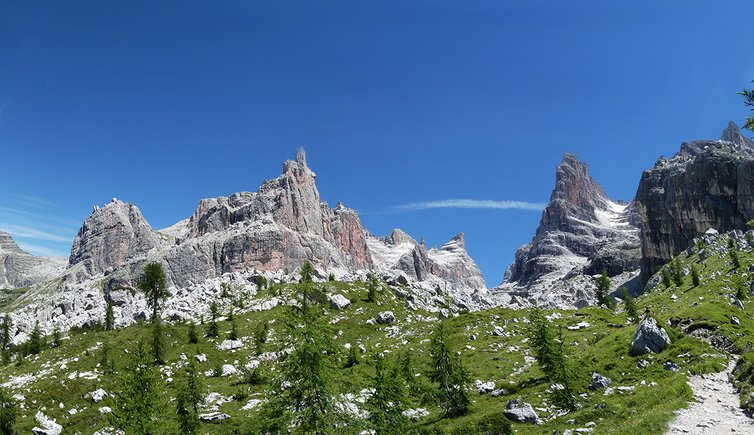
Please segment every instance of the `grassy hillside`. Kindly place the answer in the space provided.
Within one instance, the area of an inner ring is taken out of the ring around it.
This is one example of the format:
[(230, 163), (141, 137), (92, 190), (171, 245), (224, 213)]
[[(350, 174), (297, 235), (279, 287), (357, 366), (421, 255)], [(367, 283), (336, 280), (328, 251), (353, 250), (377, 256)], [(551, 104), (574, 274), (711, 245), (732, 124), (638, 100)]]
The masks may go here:
[[(469, 414), (455, 418), (444, 417), (437, 403), (423, 403), (420, 394), (410, 397), (412, 408), (426, 408), (428, 415), (416, 421), (415, 430), (419, 433), (477, 432), (477, 425), (484, 417), (501, 415), (508, 400), (519, 398), (534, 405), (544, 425), (513, 424), (518, 433), (550, 434), (553, 430), (583, 427), (592, 421), (594, 433), (661, 433), (676, 410), (693, 398), (684, 372), (701, 373), (721, 370), (728, 358), (703, 341), (680, 332), (680, 328), (705, 322), (731, 334), (739, 344), (747, 340), (734, 333), (750, 328), (751, 316), (741, 315), (742, 327), (732, 327), (727, 314), (732, 309), (720, 289), (702, 287), (689, 289), (687, 285), (676, 289), (659, 287), (638, 301), (650, 305), (663, 325), (669, 319), (677, 328), (666, 327), (674, 343), (663, 354), (632, 358), (627, 352), (635, 329), (623, 313), (595, 307), (570, 311), (546, 311), (555, 330), (562, 325), (567, 354), (576, 372), (579, 409), (568, 414), (548, 404), (548, 383), (532, 357), (526, 333), (526, 310), (501, 309), (458, 314), (446, 320), (455, 350), (459, 352), (472, 380), (492, 381), (507, 394), (497, 397), (472, 391), (473, 404)], [(39, 409), (65, 427), (63, 431), (87, 434), (109, 426), (100, 408), (114, 406), (111, 396), (96, 404), (83, 396), (101, 387), (110, 394), (118, 389), (120, 378), (138, 340), (150, 341), (149, 325), (135, 325), (115, 331), (77, 331), (65, 336), (60, 346), (0, 368), (0, 379), (10, 393), (23, 395), (17, 430), (26, 434), (37, 424), (33, 417)], [(383, 286), (375, 303), (366, 302), (367, 290), (364, 283), (327, 282), (320, 285), (326, 293), (341, 293), (354, 303), (345, 310), (324, 309), (335, 331), (335, 341), (342, 346), (341, 364), (347, 359), (346, 344), (366, 349), (366, 353), (357, 352), (360, 363), (350, 368), (338, 368), (337, 392), (356, 395), (369, 385), (373, 370), (368, 357), (371, 352), (383, 352), (394, 362), (403, 352), (410, 352), (416, 377), (426, 390), (434, 388), (427, 380), (429, 339), (439, 317), (436, 313), (407, 310), (405, 301)], [(243, 349), (219, 351), (217, 346), (231, 329), (231, 321), (221, 320), (219, 339), (201, 338), (198, 344), (187, 343), (187, 324), (167, 324), (169, 347), (166, 365), (161, 367), (164, 431), (174, 431), (174, 372), (183, 359), (205, 354), (207, 361), (199, 363), (211, 399), (222, 404), (208, 407), (231, 415), (229, 420), (201, 424), (200, 433), (250, 433), (259, 408), (243, 409), (252, 400), (264, 400), (269, 382), (253, 385), (243, 383), (241, 373), (223, 377), (211, 376), (213, 369), (228, 363), (240, 370), (249, 360), (258, 358), (253, 334), (264, 321), (270, 325), (270, 338), (260, 351), (279, 351), (285, 305), (265, 311), (246, 311), (234, 316)], [(102, 344), (108, 342), (116, 357), (116, 373), (104, 376), (98, 366)], [(614, 394), (587, 390), (593, 371), (613, 379)], [(292, 291), (292, 284), (261, 292), (248, 306), (281, 293), (284, 300)], [(384, 310), (394, 311), (397, 321), (387, 326), (368, 321)], [(682, 372), (666, 371), (662, 365), (669, 360), (681, 365)], [(278, 362), (263, 363), (266, 373), (274, 372)], [(366, 428), (354, 424), (347, 432), (357, 433)], [(698, 293), (706, 298), (695, 307), (688, 306), (699, 298)], [(505, 333), (501, 336), (491, 334), (497, 325)], [(649, 364), (640, 368), (641, 359)]]

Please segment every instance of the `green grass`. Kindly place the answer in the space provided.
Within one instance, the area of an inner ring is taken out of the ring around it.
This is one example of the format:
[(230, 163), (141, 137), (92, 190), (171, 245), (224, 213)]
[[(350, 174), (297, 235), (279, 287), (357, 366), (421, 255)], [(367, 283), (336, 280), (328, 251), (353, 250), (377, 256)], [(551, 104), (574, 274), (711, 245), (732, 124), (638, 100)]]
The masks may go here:
[[(537, 411), (546, 422), (541, 426), (514, 424), (517, 433), (551, 433), (555, 429), (574, 428), (591, 421), (596, 423), (596, 433), (662, 433), (675, 410), (682, 409), (692, 396), (684, 374), (663, 370), (662, 363), (673, 360), (694, 374), (721, 370), (727, 358), (702, 341), (666, 326), (674, 341), (671, 347), (660, 355), (630, 357), (627, 351), (636, 326), (627, 323), (625, 316), (605, 309), (591, 307), (579, 310), (549, 310), (545, 314), (559, 313), (562, 318), (552, 321), (553, 326), (563, 325), (569, 359), (578, 370), (577, 381), (580, 409), (553, 419), (549, 412)], [(528, 312), (500, 308), (479, 312), (465, 313), (447, 320), (455, 350), (459, 350), (472, 380), (493, 381), (509, 393), (497, 398), (472, 392), (473, 405), (470, 414), (453, 419), (445, 418), (437, 405), (423, 405), (417, 396), (411, 399), (413, 407), (426, 407), (431, 414), (417, 422), (417, 430), (445, 433), (462, 432), (473, 433), (475, 426), (484, 416), (501, 414), (508, 399), (520, 397), (537, 408), (547, 408), (547, 384), (536, 363), (526, 362), (524, 354), (528, 349), (524, 320)], [(124, 349), (133, 349), (138, 339), (149, 340), (149, 325), (134, 325), (120, 330), (72, 332), (61, 347), (43, 351), (40, 355), (0, 368), (0, 381), (7, 382), (11, 377), (42, 372), (46, 374), (23, 388), (9, 388), (11, 392), (24, 395), (26, 409), (21, 411), (17, 430), (27, 434), (35, 424), (34, 413), (42, 408), (69, 432), (91, 433), (109, 425), (97, 409), (103, 406), (113, 406), (111, 397), (95, 405), (82, 396), (100, 387), (111, 393), (116, 391), (119, 374), (99, 375), (98, 379), (68, 378), (72, 372), (93, 372), (99, 360), (98, 343), (108, 342), (116, 355), (117, 369), (122, 369), (130, 357)], [(367, 354), (358, 354), (362, 362), (353, 367), (339, 369), (337, 386), (341, 393), (357, 393), (368, 386), (367, 381), (372, 369), (367, 362), (369, 352), (386, 352), (393, 361), (403, 352), (411, 352), (417, 378), (426, 385), (428, 365), (428, 340), (437, 320), (436, 314), (409, 310), (404, 301), (387, 290), (380, 291), (377, 303), (366, 303), (367, 289), (363, 283), (328, 282), (321, 284), (327, 293), (342, 293), (354, 303), (343, 311), (326, 310), (340, 345), (365, 346)], [(219, 351), (215, 346), (230, 329), (230, 321), (220, 321), (221, 338), (214, 340), (202, 338), (197, 345), (187, 344), (187, 326), (183, 324), (166, 324), (170, 346), (167, 355), (168, 367), (176, 364), (182, 355), (206, 354), (208, 362), (198, 363), (202, 373), (227, 362), (241, 368), (255, 353), (253, 342), (254, 331), (261, 322), (270, 322), (270, 339), (262, 351), (278, 351), (284, 306), (267, 311), (236, 314), (238, 333), (247, 342), (243, 350)], [(256, 418), (256, 410), (241, 410), (250, 398), (263, 398), (268, 385), (241, 385), (239, 376), (204, 378), (209, 391), (244, 398), (221, 405), (220, 410), (233, 418), (216, 424), (202, 424), (202, 433), (247, 433)], [(606, 396), (587, 389), (593, 371), (612, 378), (614, 386), (635, 386), (634, 392)], [(394, 337), (388, 336), (387, 326), (366, 323), (384, 309), (394, 311), (400, 332)], [(164, 383), (164, 419), (174, 418), (171, 399), (175, 394), (173, 383)], [(655, 306), (669, 298), (669, 291), (658, 290), (637, 301)], [(291, 293), (291, 285), (277, 285), (258, 294), (255, 299)], [(675, 319), (681, 313), (679, 301), (676, 310), (659, 310), (660, 320)], [(501, 326), (507, 323), (508, 338), (490, 335), (494, 324)], [(726, 314), (722, 312), (704, 319), (717, 325), (722, 324)], [(565, 328), (583, 321), (590, 322), (589, 327), (574, 332)], [(652, 363), (643, 370), (636, 365), (642, 358)], [(74, 415), (67, 414), (72, 407), (80, 411)], [(59, 368), (63, 360), (68, 360), (66, 369)], [(575, 418), (576, 426), (565, 423)], [(341, 359), (345, 360), (345, 347)]]

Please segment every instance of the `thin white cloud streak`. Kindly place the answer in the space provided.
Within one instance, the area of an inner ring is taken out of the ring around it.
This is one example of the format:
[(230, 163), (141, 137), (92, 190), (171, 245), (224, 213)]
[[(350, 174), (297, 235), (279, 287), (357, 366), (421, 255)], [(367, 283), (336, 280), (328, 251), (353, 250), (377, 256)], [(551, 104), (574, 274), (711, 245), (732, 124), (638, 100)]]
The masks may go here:
[(69, 256), (70, 253), (59, 250), (52, 248), (42, 246), (21, 241), (17, 241), (20, 248), (29, 253), (34, 255), (52, 257), (60, 257), (64, 258)]
[(72, 238), (35, 229), (27, 226), (11, 224), (0, 223), (0, 229), (1, 229), (11, 234), (15, 238), (25, 238), (58, 242), (70, 242)]
[(30, 195), (26, 195), (16, 194), (16, 202), (20, 204), (40, 208), (55, 207), (56, 204), (46, 199)]
[(409, 203), (392, 207), (393, 210), (402, 211), (419, 211), (423, 210), (448, 208), (453, 209), (488, 209), (509, 210), (514, 209), (539, 211), (543, 210), (546, 204), (520, 201), (500, 200), (483, 200), (461, 199), (444, 199), (446, 200), (425, 201)]

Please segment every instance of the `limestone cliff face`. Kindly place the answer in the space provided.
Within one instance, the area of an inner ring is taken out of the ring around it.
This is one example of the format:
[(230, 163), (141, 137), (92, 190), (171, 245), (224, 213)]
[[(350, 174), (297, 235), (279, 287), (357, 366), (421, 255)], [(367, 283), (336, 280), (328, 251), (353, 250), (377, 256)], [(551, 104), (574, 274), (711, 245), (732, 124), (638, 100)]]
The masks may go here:
[(158, 234), (147, 222), (138, 208), (132, 204), (115, 199), (103, 207), (96, 207), (81, 227), (73, 243), (69, 260), (69, 266), (82, 264), (90, 275), (113, 270), (133, 259), (143, 256), (154, 248), (161, 247), (163, 243)]
[(56, 274), (61, 272), (65, 264), (65, 259), (45, 257), (39, 257), (33, 256), (21, 249), (12, 238), (10, 234), (0, 230), (0, 288), (5, 287), (13, 288), (18, 287), (24, 287), (43, 282)]
[(637, 210), (641, 218), (642, 262), (642, 277), (646, 280), (660, 266), (692, 243), (693, 238), (712, 228), (722, 232), (746, 228), (746, 222), (754, 217), (754, 152), (751, 147), (752, 142), (742, 136), (735, 124), (731, 123), (723, 133), (721, 141), (696, 141), (682, 144), (680, 151), (671, 159), (660, 158), (652, 169), (645, 171), (642, 175), (636, 197)]
[(389, 236), (381, 238), (369, 236), (368, 243), (377, 270), (384, 274), (390, 275), (397, 272), (414, 281), (428, 281), (449, 286), (454, 289), (485, 289), (486, 285), (481, 272), (478, 267), (468, 254), (465, 247), (464, 236), (461, 232), (439, 248), (435, 247), (428, 249), (423, 241), (419, 243), (409, 235), (398, 229), (394, 229)]
[(555, 184), (550, 201), (543, 211), (540, 224), (532, 241), (517, 250), (514, 263), (506, 271), (504, 282), (495, 291), (511, 298), (512, 302), (527, 305), (533, 304), (545, 306), (581, 306), (591, 303), (593, 299), (593, 288), (591, 276), (604, 270), (619, 283), (623, 283), (639, 269), (639, 252), (638, 219), (634, 205), (613, 201), (608, 198), (601, 186), (592, 179), (585, 164), (580, 162), (572, 155), (566, 154), (557, 168)]

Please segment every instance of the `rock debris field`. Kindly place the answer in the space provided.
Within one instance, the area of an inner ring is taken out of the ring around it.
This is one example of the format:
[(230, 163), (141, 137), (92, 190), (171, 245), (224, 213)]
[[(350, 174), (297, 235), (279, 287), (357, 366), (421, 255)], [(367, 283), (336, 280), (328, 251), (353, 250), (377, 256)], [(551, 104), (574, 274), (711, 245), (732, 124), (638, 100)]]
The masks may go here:
[(736, 362), (736, 358), (732, 357), (727, 370), (711, 374), (689, 377), (689, 384), (694, 391), (695, 401), (690, 403), (688, 408), (678, 412), (676, 418), (670, 423), (670, 429), (666, 434), (699, 434), (754, 433), (754, 421), (746, 415), (740, 407), (738, 394), (728, 378)]

